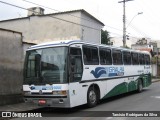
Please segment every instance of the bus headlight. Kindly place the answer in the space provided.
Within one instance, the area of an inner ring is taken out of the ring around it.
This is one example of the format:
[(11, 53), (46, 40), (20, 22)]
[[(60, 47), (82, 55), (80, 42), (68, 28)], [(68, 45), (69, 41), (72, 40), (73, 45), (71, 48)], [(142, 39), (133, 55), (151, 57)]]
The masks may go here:
[(52, 92), (54, 96), (55, 95), (65, 95), (66, 96), (67, 95), (67, 91), (65, 90), (61, 91), (54, 91)]

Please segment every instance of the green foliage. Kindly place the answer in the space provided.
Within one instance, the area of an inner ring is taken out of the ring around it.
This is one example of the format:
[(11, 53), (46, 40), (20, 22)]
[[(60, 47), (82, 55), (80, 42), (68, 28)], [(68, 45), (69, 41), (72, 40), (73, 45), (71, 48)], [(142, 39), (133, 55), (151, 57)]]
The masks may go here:
[(104, 44), (109, 45), (110, 43), (110, 36), (108, 31), (106, 30), (101, 30), (101, 44)]
[(124, 48), (131, 49), (131, 48), (126, 45)]

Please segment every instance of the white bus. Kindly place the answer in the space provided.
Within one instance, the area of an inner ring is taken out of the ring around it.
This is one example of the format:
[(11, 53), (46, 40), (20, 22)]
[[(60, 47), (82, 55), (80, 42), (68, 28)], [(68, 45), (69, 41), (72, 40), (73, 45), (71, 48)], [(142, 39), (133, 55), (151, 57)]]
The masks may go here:
[(27, 102), (32, 102), (40, 105), (54, 107), (69, 108), (81, 105), (86, 104), (90, 107), (95, 107), (99, 100), (113, 96), (132, 91), (137, 91), (141, 92), (144, 87), (148, 87), (151, 83), (151, 74), (150, 55), (148, 52), (144, 52), (130, 49), (120, 48), (109, 46), (92, 44), (83, 42), (78, 40), (74, 41), (62, 41), (43, 44), (37, 45), (31, 47), (27, 50), (26, 55), (24, 70), (24, 82), (23, 86), (24, 96), (24, 100)]

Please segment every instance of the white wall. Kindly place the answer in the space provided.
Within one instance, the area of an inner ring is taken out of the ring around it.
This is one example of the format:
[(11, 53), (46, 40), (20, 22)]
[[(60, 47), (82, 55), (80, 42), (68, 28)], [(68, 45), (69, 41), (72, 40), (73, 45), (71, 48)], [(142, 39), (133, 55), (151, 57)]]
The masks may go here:
[(157, 76), (157, 65), (156, 64), (152, 64), (152, 74), (153, 76)]
[[(81, 30), (81, 38), (83, 38), (83, 41), (88, 41), (88, 42), (100, 44), (101, 42), (101, 33), (102, 25), (85, 14), (81, 14), (81, 17), (85, 19), (81, 19), (82, 26), (83, 25), (88, 26), (92, 28), (82, 27)], [(83, 20), (86, 19), (88, 20)], [(96, 29), (91, 29), (94, 28)]]
[[(118, 47), (123, 46), (123, 38), (121, 37), (113, 37), (112, 39), (111, 37), (111, 42), (113, 42), (113, 46), (114, 46)], [(139, 38), (132, 37), (131, 36), (129, 40), (126, 40), (126, 45), (131, 48), (131, 45), (136, 43)]]

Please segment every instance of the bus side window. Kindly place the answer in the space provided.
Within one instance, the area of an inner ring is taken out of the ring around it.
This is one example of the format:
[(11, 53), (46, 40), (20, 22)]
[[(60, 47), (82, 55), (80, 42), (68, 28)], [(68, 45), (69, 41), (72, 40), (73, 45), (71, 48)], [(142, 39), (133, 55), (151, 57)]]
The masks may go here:
[(82, 58), (81, 49), (79, 48), (75, 48), (71, 47), (70, 50), (70, 70), (72, 78), (71, 76), (71, 82), (76, 82), (81, 80), (83, 71)]
[(131, 53), (132, 59), (132, 65), (139, 65), (138, 53)]
[(143, 56), (145, 57), (145, 63), (146, 65), (150, 65), (150, 56), (148, 55)]
[(120, 50), (114, 50), (113, 48), (112, 52), (113, 62), (113, 64), (118, 65), (122, 65), (122, 54)]
[(97, 47), (93, 47), (84, 45), (83, 48), (83, 52), (84, 64), (87, 65), (98, 65), (99, 63), (98, 51)]
[(123, 59), (124, 65), (131, 65), (131, 53), (127, 51), (123, 51)]
[(139, 61), (140, 65), (144, 65), (145, 63), (144, 54), (141, 54), (140, 52), (139, 57)]
[(112, 64), (111, 51), (110, 49), (102, 48), (101, 47), (99, 51), (100, 57), (100, 64), (103, 65), (111, 65)]

